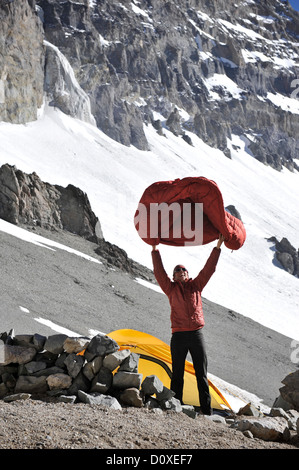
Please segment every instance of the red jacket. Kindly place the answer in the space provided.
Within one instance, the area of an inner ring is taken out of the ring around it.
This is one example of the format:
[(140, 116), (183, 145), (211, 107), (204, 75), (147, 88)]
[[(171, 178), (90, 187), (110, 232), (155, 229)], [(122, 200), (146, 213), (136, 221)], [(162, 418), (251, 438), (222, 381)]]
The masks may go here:
[(214, 247), (204, 267), (200, 272), (195, 279), (190, 279), (183, 283), (180, 281), (171, 281), (165, 271), (159, 251), (152, 251), (152, 257), (155, 276), (162, 290), (168, 297), (171, 308), (171, 324), (172, 332), (183, 331), (191, 331), (199, 329), (204, 326), (204, 318), (202, 305), (201, 292), (215, 271), (221, 250)]

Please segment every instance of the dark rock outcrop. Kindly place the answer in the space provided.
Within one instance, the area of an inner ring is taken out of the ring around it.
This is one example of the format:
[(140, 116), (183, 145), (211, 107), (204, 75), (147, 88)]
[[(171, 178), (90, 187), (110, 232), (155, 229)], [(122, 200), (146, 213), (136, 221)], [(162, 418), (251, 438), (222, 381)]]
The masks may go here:
[(35, 172), (29, 175), (5, 163), (0, 169), (0, 218), (1, 218), (13, 224), (24, 224), (34, 226), (40, 226), (50, 230), (55, 228), (62, 229), (75, 233), (91, 241), (96, 241), (102, 236), (99, 221), (92, 210), (87, 195), (80, 189), (70, 185), (65, 188), (57, 185), (53, 185), (43, 182)]
[(275, 251), (275, 258), (279, 263), (282, 268), (291, 274), (295, 276), (299, 277), (299, 251), (291, 244), (287, 238), (282, 238), (280, 242), (274, 237), (272, 237), (267, 240), (274, 243)]

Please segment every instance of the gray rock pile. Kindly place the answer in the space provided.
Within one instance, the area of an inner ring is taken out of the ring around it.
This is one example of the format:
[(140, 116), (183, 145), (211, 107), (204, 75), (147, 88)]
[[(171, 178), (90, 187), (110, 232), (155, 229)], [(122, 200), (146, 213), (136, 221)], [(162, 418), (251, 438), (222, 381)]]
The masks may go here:
[[(34, 395), (45, 395), (57, 397), (58, 401), (73, 402), (80, 401), (85, 403), (106, 405), (120, 410), (122, 405), (140, 407), (144, 406), (182, 411), (182, 407), (172, 391), (166, 388), (156, 376), (143, 377), (138, 371), (139, 356), (129, 350), (120, 350), (119, 345), (111, 338), (103, 334), (98, 334), (91, 339), (87, 337), (69, 337), (63, 334), (56, 334), (46, 337), (38, 334), (28, 335), (14, 335), (13, 331), (0, 334), (0, 398), (9, 401)], [(155, 394), (156, 398), (151, 397)]]
[[(13, 331), (0, 333), (0, 397), (5, 402), (32, 398), (53, 397), (57, 402), (74, 403), (83, 403), (102, 406), (117, 410), (130, 406), (139, 408), (146, 407), (156, 413), (163, 413), (164, 411), (183, 412), (191, 418), (196, 419), (201, 415), (195, 407), (181, 404), (175, 397), (173, 392), (164, 385), (156, 375), (144, 376), (138, 372), (139, 355), (127, 349), (121, 349), (113, 339), (103, 334), (98, 334), (92, 338), (84, 337), (72, 337), (62, 334), (55, 334), (48, 337), (37, 334), (14, 335)], [(270, 413), (266, 416), (249, 403), (236, 414), (231, 412), (217, 413), (205, 418), (224, 425), (232, 427), (240, 431), (249, 438), (257, 438), (269, 441), (297, 442), (299, 438), (299, 370), (286, 377), (282, 382), (281, 396), (276, 400)]]

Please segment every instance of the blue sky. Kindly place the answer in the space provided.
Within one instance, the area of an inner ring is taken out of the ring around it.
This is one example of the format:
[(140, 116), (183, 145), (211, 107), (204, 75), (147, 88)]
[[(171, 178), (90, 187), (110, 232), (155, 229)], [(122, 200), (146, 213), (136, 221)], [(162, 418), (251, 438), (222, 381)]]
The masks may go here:
[(299, 0), (289, 0), (289, 2), (294, 9), (298, 11), (299, 11)]

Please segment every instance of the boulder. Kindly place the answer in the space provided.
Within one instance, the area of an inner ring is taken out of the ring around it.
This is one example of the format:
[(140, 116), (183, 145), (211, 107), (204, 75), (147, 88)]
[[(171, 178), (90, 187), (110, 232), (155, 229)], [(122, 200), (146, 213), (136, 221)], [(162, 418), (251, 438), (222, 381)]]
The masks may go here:
[(6, 365), (11, 363), (24, 364), (29, 362), (35, 357), (36, 353), (36, 349), (30, 347), (14, 346), (6, 344), (0, 344), (0, 365)]
[(119, 366), (123, 363), (122, 362), (130, 356), (130, 350), (123, 349), (125, 350), (119, 350), (113, 353), (106, 355), (103, 361), (103, 366), (107, 368), (112, 371), (113, 371)]
[(63, 389), (67, 389), (71, 386), (72, 380), (72, 379), (69, 375), (65, 374), (53, 374), (49, 376), (48, 376), (46, 380), (50, 390), (54, 390), (59, 389), (57, 390)]
[(112, 381), (113, 387), (114, 387), (118, 389), (124, 389), (133, 387), (139, 389), (141, 384), (142, 378), (142, 374), (138, 373), (122, 371), (118, 371), (113, 377), (113, 383)]
[(69, 353), (74, 353), (76, 354), (81, 352), (86, 349), (90, 341), (90, 338), (84, 337), (67, 337), (64, 342), (63, 344), (63, 348), (66, 353), (71, 354)]
[(265, 418), (257, 419), (254, 418), (250, 419), (243, 419), (238, 422), (237, 429), (243, 432), (249, 430), (254, 437), (267, 441), (288, 441), (290, 438), (290, 432), (288, 424), (284, 418), (280, 417), (263, 417)]
[(125, 405), (131, 406), (139, 408), (143, 406), (143, 401), (140, 395), (140, 391), (136, 388), (135, 387), (131, 387), (124, 390), (120, 393), (120, 401)]
[(30, 376), (19, 376), (16, 383), (15, 389), (15, 393), (23, 393), (25, 392), (33, 394), (42, 394), (47, 392), (48, 388), (47, 381), (45, 376), (38, 377)]
[(111, 338), (106, 335), (102, 334), (98, 334), (92, 338), (86, 350), (85, 355), (88, 359), (89, 360), (93, 359), (96, 356), (104, 356), (108, 354), (110, 354), (118, 350), (119, 348), (118, 344)]

